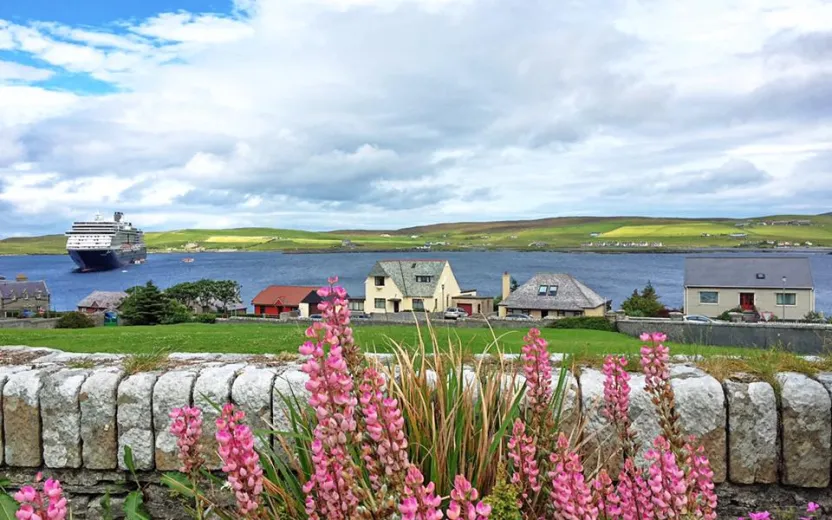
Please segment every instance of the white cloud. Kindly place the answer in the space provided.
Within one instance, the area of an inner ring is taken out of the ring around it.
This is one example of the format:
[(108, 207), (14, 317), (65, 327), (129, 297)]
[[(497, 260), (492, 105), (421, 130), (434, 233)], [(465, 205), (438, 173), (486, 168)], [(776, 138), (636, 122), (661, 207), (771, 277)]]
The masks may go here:
[(53, 75), (53, 71), (29, 66), (13, 62), (0, 60), (0, 83), (7, 80), (17, 80), (29, 82), (35, 81), (39, 81), (47, 79)]
[[(53, 185), (70, 187), (117, 177), (124, 182), (111, 191), (111, 201), (145, 226), (244, 225), (253, 221), (301, 227), (310, 225), (309, 212), (319, 227), (396, 226), (447, 218), (482, 218), (484, 200), (493, 219), (593, 213), (724, 214), (756, 206), (759, 213), (813, 203), (793, 195), (813, 181), (798, 167), (832, 144), (832, 64), (788, 48), (825, 41), (822, 34), (806, 44), (800, 35), (821, 30), (831, 6), (821, 0), (705, 1), (692, 8), (671, 0), (569, 3), (462, 0), (237, 0), (233, 14), (161, 13), (145, 20), (88, 28), (48, 23), (0, 24), (0, 47), (11, 44), (14, 50), (71, 72), (87, 73), (118, 88), (106, 95), (59, 92), (23, 85), (0, 87), (0, 144), (0, 168), (25, 161), (33, 166), (19, 177), (46, 171), (60, 176)], [(94, 187), (67, 197), (39, 186), (37, 194), (72, 211), (92, 211), (102, 204)], [(672, 188), (681, 174), (720, 190), (709, 193)], [(649, 192), (663, 195), (642, 206)], [(2, 194), (23, 188), (2, 184)]]

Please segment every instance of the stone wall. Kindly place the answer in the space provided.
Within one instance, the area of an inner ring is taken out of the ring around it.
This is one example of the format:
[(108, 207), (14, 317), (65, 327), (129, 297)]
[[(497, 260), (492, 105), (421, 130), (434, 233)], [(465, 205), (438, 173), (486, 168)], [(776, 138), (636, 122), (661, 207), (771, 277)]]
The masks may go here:
[[(279, 394), (305, 395), (305, 375), (300, 370), (300, 361), (283, 357), (173, 354), (156, 371), (126, 374), (121, 357), (112, 355), (75, 355), (47, 349), (0, 347), (0, 474), (18, 486), (30, 481), (37, 471), (62, 479), (70, 495), (75, 519), (102, 518), (101, 498), (109, 492), (115, 509), (133, 485), (124, 470), (123, 452), (130, 445), (148, 503), (154, 518), (186, 518), (184, 511), (159, 483), (161, 472), (177, 469), (175, 439), (168, 433), (170, 408), (190, 404), (200, 405), (206, 417), (203, 441), (210, 468), (219, 469), (212, 425), (216, 413), (209, 403), (233, 402), (245, 410), (255, 428), (288, 426)], [(723, 501), (721, 517), (736, 518), (738, 512), (782, 506), (801, 505), (812, 499), (832, 511), (830, 479), (832, 472), (832, 372), (812, 378), (796, 373), (777, 374), (777, 390), (768, 383), (740, 375), (721, 382), (691, 365), (674, 363), (671, 373), (683, 430), (702, 439), (710, 459)], [(576, 418), (579, 411), (585, 417), (584, 442), (589, 465), (602, 464), (613, 470), (620, 464), (619, 449), (609, 424), (600, 412), (603, 396), (603, 375), (596, 369), (585, 368), (567, 382), (566, 417)], [(631, 413), (639, 438), (645, 446), (658, 432), (652, 405), (643, 388), (643, 375), (632, 374)]]
[(821, 354), (832, 348), (832, 325), (795, 323), (732, 323), (716, 322), (708, 324), (661, 319), (621, 319), (616, 322), (620, 332), (636, 337), (646, 330), (664, 332), (672, 342), (717, 346), (731, 346), (755, 348), (782, 348), (800, 354)]
[[(445, 320), (442, 314), (416, 315), (409, 313), (391, 314), (376, 315), (370, 319), (360, 320), (352, 319), (352, 325), (356, 327), (402, 325), (415, 325), (417, 322), (425, 327), (429, 319), (432, 327), (485, 328), (489, 327), (498, 328), (506, 328), (527, 329), (534, 326), (541, 328), (545, 327), (554, 320), (527, 321), (498, 319), (500, 318), (491, 318), (487, 320), (479, 318), (470, 318), (458, 320)], [(217, 322), (248, 323), (261, 323), (286, 326), (308, 326), (311, 320), (294, 318), (284, 319), (244, 317), (231, 317), (229, 318), (218, 318)]]
[(0, 329), (54, 329), (59, 319), (60, 318), (10, 318), (8, 319), (0, 318)]

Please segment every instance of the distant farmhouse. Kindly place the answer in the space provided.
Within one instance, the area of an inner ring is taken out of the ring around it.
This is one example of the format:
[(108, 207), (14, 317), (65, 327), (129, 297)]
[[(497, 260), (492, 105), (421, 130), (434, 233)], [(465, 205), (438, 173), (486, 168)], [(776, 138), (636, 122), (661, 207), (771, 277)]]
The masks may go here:
[(324, 300), (317, 294), (318, 286), (291, 286), (271, 285), (256, 295), (252, 302), (255, 314), (274, 317), (278, 317), (283, 313), (295, 313), (302, 318), (318, 313), (318, 304)]
[(371, 270), (365, 282), (365, 300), (364, 311), (370, 313), (395, 313), (407, 311), (416, 311), (439, 312), (450, 306), (453, 298), (463, 294), (448, 261), (442, 260), (388, 260), (377, 262)]
[(686, 258), (684, 281), (684, 309), (687, 314), (699, 314), (715, 318), (724, 312), (740, 308), (746, 311), (768, 312), (781, 319), (796, 320), (815, 310), (815, 296), (810, 261), (805, 257), (719, 257), (696, 256)]
[(42, 314), (50, 309), (50, 294), (45, 281), (29, 281), (26, 277), (21, 275), (14, 281), (0, 279), (0, 316), (7, 317), (25, 312), (29, 312), (33, 314)]
[(125, 292), (120, 292), (94, 291), (77, 303), (77, 307), (78, 311), (90, 314), (101, 312), (115, 311), (120, 307), (122, 303), (129, 295)]
[(503, 273), (502, 288), (503, 298), (499, 305), (499, 316), (504, 317), (509, 314), (516, 313), (526, 314), (537, 319), (573, 316), (605, 316), (606, 304), (604, 299), (588, 287), (568, 274), (558, 274), (544, 273), (538, 274), (512, 292), (510, 290), (510, 277), (509, 273)]

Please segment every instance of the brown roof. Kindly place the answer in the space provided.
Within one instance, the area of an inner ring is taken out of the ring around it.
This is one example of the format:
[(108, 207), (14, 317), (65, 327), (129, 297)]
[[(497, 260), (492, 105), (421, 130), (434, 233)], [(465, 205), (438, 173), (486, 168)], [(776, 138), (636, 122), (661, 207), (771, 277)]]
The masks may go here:
[(252, 305), (274, 305), (279, 304), (285, 306), (298, 306), (311, 292), (316, 291), (320, 287), (308, 286), (284, 286), (272, 285), (261, 291), (252, 301)]

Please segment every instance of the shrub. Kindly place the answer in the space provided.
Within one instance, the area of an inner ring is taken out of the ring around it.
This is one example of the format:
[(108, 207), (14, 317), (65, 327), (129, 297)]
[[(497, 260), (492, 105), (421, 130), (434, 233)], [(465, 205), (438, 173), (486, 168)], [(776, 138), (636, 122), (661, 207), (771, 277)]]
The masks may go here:
[(91, 317), (86, 314), (81, 312), (73, 311), (60, 317), (56, 325), (56, 328), (63, 329), (74, 329), (91, 328), (95, 326), (94, 322)]
[(127, 290), (129, 296), (124, 300), (121, 306), (122, 316), (129, 325), (156, 325), (161, 323), (165, 320), (168, 300), (164, 296), (160, 290), (154, 285), (152, 281), (148, 281), (145, 286), (138, 286)]
[(649, 281), (640, 294), (638, 290), (634, 290), (631, 296), (622, 303), (622, 309), (628, 316), (657, 317), (664, 311), (665, 307), (659, 300), (657, 293)]
[(581, 317), (574, 317), (564, 318), (556, 320), (549, 325), (551, 328), (566, 329), (581, 329), (617, 332), (616, 324), (607, 319), (602, 317), (591, 317), (583, 316)]
[(826, 323), (827, 320), (822, 312), (810, 311), (805, 315), (801, 321), (809, 323)]
[(203, 314), (198, 314), (193, 317), (193, 321), (200, 323), (211, 324), (216, 323), (217, 316), (212, 313), (201, 313)]
[(166, 303), (163, 317), (161, 321), (162, 324), (173, 324), (186, 323), (190, 321), (192, 316), (190, 310), (183, 304), (175, 300), (168, 300)]

